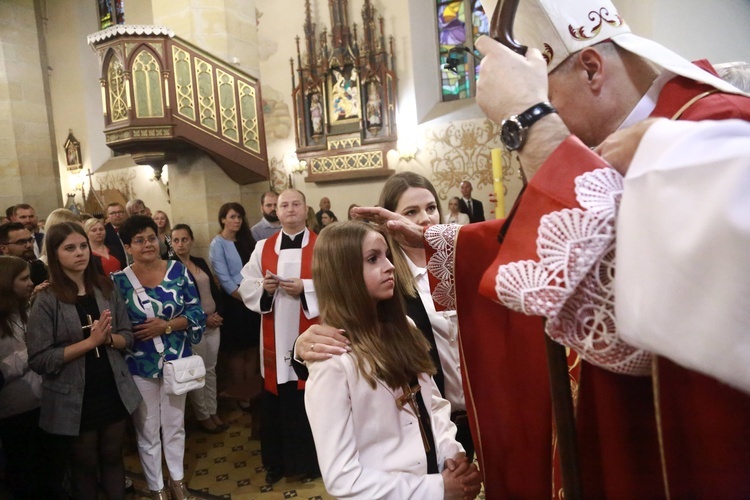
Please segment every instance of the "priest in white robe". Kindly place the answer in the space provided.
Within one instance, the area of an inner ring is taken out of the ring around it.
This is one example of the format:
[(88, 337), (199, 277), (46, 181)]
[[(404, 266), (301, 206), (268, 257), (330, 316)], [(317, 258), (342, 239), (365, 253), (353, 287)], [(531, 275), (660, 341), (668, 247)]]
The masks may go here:
[(319, 472), (313, 439), (304, 408), (304, 382), (299, 381), (292, 367), (292, 349), (295, 340), (300, 333), (317, 322), (319, 311), (312, 278), (312, 254), (316, 235), (305, 227), (307, 208), (305, 197), (300, 191), (289, 189), (278, 195), (277, 212), (282, 230), (269, 238), (259, 241), (249, 261), (242, 270), (243, 279), (239, 291), (246, 306), (262, 315), (262, 337), (261, 372), (264, 378), (263, 404), (261, 426), (261, 451), (263, 464), (267, 470), (266, 481), (271, 485), (285, 476), (302, 474), (310, 478), (319, 477)]

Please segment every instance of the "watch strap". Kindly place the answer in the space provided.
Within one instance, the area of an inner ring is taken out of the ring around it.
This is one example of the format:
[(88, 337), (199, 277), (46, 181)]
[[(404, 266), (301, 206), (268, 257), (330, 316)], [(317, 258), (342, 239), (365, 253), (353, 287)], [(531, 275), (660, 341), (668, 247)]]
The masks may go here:
[(557, 113), (557, 110), (548, 102), (541, 102), (524, 111), (516, 117), (518, 121), (524, 128), (528, 128), (536, 122), (545, 116), (552, 113)]

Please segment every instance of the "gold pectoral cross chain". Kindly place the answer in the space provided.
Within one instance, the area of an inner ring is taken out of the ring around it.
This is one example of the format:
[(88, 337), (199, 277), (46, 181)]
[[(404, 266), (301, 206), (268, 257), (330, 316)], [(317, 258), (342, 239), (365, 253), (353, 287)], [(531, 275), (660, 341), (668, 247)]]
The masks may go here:
[(405, 385), (403, 389), (403, 394), (395, 400), (399, 409), (403, 409), (405, 405), (409, 405), (416, 415), (424, 447), (426, 452), (430, 453), (430, 446), (420, 413), (416, 398), (417, 394), (421, 389), (421, 385), (417, 384), (413, 386)]

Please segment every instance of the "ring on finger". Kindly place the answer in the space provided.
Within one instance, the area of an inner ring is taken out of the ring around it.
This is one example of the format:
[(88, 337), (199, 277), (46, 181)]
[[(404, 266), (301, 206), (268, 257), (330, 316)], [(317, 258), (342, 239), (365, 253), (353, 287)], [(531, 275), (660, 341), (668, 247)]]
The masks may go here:
[(314, 351), (315, 345), (315, 343), (312, 343), (310, 349), (312, 351)]

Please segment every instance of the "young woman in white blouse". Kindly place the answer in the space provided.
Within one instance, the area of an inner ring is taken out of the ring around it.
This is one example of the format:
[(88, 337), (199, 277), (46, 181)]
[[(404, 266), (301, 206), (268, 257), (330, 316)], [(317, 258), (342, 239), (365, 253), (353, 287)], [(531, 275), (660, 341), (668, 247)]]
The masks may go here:
[(459, 203), (460, 201), (458, 197), (452, 197), (449, 201), (449, 213), (444, 216), (444, 224), (453, 224), (464, 225), (470, 222), (468, 215), (459, 211), (460, 207)]
[(389, 259), (390, 249), (382, 233), (372, 225), (357, 220), (332, 225), (321, 233), (314, 249), (313, 276), (324, 323), (344, 331), (351, 342), (352, 352), (311, 364), (306, 388), (305, 405), (315, 441), (321, 471), (327, 491), (338, 498), (417, 498), (452, 499), (473, 498), (480, 492), (481, 479), (478, 471), (465, 457), (462, 446), (455, 439), (456, 428), (450, 419), (450, 404), (442, 398), (431, 376), (435, 370), (430, 354), (430, 344), (407, 318), (397, 285), (393, 265)]

